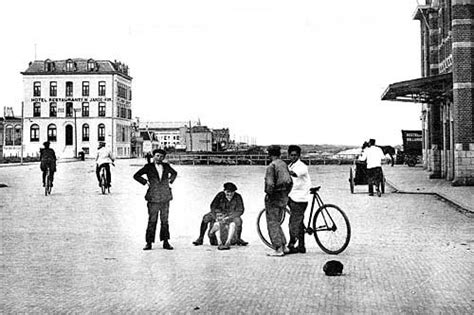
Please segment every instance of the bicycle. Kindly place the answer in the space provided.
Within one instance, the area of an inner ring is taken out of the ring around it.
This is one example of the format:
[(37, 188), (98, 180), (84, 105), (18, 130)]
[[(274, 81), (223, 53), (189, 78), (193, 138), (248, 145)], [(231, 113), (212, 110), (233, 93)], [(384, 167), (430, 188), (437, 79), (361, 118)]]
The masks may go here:
[[(304, 232), (310, 235), (314, 234), (315, 240), (319, 247), (328, 254), (337, 255), (345, 250), (349, 243), (351, 235), (351, 227), (347, 216), (339, 207), (333, 204), (325, 204), (322, 200), (318, 193), (321, 186), (310, 188), (310, 193), (313, 195), (310, 214), (308, 220), (308, 224), (304, 228)], [(261, 226), (266, 225), (266, 220), (261, 220), (266, 209), (262, 209), (257, 216), (257, 231), (259, 236), (265, 245), (273, 249), (269, 236), (263, 232), (267, 230)], [(280, 224), (284, 223), (286, 217), (289, 217), (290, 211), (287, 207), (282, 214)], [(314, 212), (315, 202), (318, 202), (318, 209)]]
[(52, 186), (51, 174), (51, 170), (50, 166), (47, 166), (45, 181), (45, 186), (44, 184), (45, 192), (45, 196), (47, 196), (51, 194)]
[(105, 194), (106, 192), (110, 193), (110, 187), (108, 184), (107, 180), (105, 167), (101, 167), (100, 174), (100, 185), (102, 194)]

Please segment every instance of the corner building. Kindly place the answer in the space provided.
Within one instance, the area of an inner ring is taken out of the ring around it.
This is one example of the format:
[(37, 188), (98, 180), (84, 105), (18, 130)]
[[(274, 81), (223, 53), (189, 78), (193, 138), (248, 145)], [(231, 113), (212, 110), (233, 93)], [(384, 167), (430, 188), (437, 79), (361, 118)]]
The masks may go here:
[(382, 96), (382, 100), (414, 102), (422, 104), (423, 160), (425, 169), (429, 172), (430, 178), (444, 178), (452, 182), (452, 186), (474, 185), (474, 0), (426, 0), (425, 4), (417, 7), (413, 18), (420, 21), (421, 51), (421, 78), (390, 84)]
[(129, 158), (131, 153), (131, 134), (132, 116), (131, 105), (132, 93), (131, 86), (132, 78), (126, 65), (116, 61), (87, 59), (48, 60), (30, 62), (26, 71), (22, 72), (24, 87), (24, 156), (34, 156), (38, 155), (43, 142), (50, 141), (52, 147), (59, 158), (70, 158), (77, 157), (80, 152), (84, 152), (87, 157), (95, 157), (99, 142), (105, 142), (115, 156), (119, 158)]

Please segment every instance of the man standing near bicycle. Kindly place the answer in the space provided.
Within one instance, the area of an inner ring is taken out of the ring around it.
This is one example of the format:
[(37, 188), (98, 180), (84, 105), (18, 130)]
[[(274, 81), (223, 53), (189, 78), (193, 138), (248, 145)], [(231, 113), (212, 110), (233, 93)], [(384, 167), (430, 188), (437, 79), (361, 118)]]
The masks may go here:
[[(173, 183), (177, 176), (177, 172), (167, 163), (163, 162), (166, 156), (166, 151), (160, 149), (156, 149), (152, 151), (153, 162), (147, 164), (134, 174), (133, 178), (143, 185), (148, 184), (148, 189), (145, 196), (147, 203), (149, 218), (146, 233), (146, 245), (142, 250), (151, 250), (155, 239), (157, 220), (160, 213), (161, 228), (160, 229), (160, 240), (163, 241), (163, 249), (172, 250), (173, 248), (168, 241), (170, 237), (168, 220), (169, 214), (169, 203), (172, 199), (172, 193), (169, 185)], [(145, 174), (147, 179), (143, 178)]]
[(383, 153), (382, 149), (375, 145), (376, 142), (375, 139), (370, 139), (367, 148), (363, 151), (362, 155), (359, 159), (359, 161), (367, 161), (367, 174), (368, 184), (369, 196), (374, 196), (373, 185), (377, 186), (376, 187), (377, 196), (381, 197), (380, 185), (383, 178), (383, 174), (381, 165), (382, 161), (385, 157)]
[(267, 254), (270, 256), (283, 256), (290, 251), (286, 246), (286, 239), (280, 224), (280, 220), (285, 210), (288, 203), (288, 195), (292, 187), (292, 180), (286, 163), (280, 159), (281, 147), (273, 145), (267, 148), (268, 155), (272, 161), (266, 169), (265, 180), (265, 206), (267, 222), (267, 226), (271, 242), (274, 249), (274, 252)]
[(47, 141), (43, 143), (44, 147), (44, 148), (40, 149), (40, 168), (42, 171), (42, 175), (43, 187), (45, 187), (46, 182), (46, 178), (48, 167), (50, 170), (50, 177), (51, 187), (53, 186), (54, 174), (55, 171), (56, 173), (56, 157), (55, 152), (54, 150), (50, 148), (50, 143), (51, 142)]
[(110, 150), (106, 148), (105, 143), (100, 141), (96, 158), (96, 175), (99, 183), (99, 187), (101, 187), (100, 171), (102, 167), (105, 168), (106, 172), (106, 177), (107, 183), (106, 188), (110, 188), (111, 186), (111, 177), (110, 164), (113, 164), (114, 160), (114, 159)]
[[(301, 152), (301, 148), (296, 145), (290, 145), (288, 149), (288, 154), (290, 158), (289, 171), (293, 181), (293, 186), (290, 192), (289, 197), (288, 205), (290, 209), (289, 228), (290, 239), (288, 245), (289, 253), (306, 253), (305, 243), (304, 218), (304, 214), (308, 204), (309, 193), (311, 186), (311, 181), (307, 165), (300, 160)], [(298, 243), (298, 248), (294, 248), (297, 241)]]

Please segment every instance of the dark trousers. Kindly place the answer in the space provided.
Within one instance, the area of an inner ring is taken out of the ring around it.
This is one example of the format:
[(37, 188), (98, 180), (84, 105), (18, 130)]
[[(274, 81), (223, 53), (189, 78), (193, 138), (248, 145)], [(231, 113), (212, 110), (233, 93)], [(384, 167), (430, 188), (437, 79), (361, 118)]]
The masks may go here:
[(161, 227), (160, 230), (160, 241), (168, 240), (170, 238), (168, 218), (169, 214), (169, 202), (148, 202), (147, 204), (149, 217), (148, 222), (146, 233), (146, 243), (149, 244), (154, 243), (155, 239), (156, 229), (158, 218), (158, 213), (160, 216)]
[(42, 161), (40, 165), (40, 169), (42, 170), (42, 175), (43, 185), (45, 185), (46, 181), (47, 169), (49, 166), (50, 170), (50, 175), (51, 183), (53, 183), (54, 179), (54, 174), (56, 170), (56, 166), (54, 162), (44, 161)]
[[(214, 217), (211, 212), (209, 212), (203, 216), (200, 229), (200, 233), (199, 238), (203, 238), (206, 231), (209, 226), (209, 230), (213, 228), (211, 227), (214, 225), (215, 221)], [(237, 239), (241, 239), (242, 227), (242, 219), (239, 217), (234, 219), (236, 226), (235, 235), (234, 237), (237, 241)], [(209, 234), (210, 241), (211, 239), (215, 239), (215, 235), (213, 234)]]
[(265, 198), (265, 206), (268, 232), (272, 245), (274, 249), (278, 249), (286, 245), (286, 238), (284, 234), (280, 224), (280, 220), (286, 208), (288, 201), (287, 195), (279, 194), (276, 196), (271, 196), (271, 198), (268, 194)]
[(291, 199), (289, 199), (288, 205), (290, 209), (289, 228), (289, 234), (290, 236), (289, 245), (293, 247), (297, 240), (299, 249), (305, 247), (304, 235), (305, 237), (304, 224), (304, 214), (306, 209), (308, 205), (308, 202), (296, 202)]
[(100, 171), (102, 167), (104, 167), (106, 171), (106, 179), (108, 184), (112, 183), (111, 182), (111, 178), (110, 165), (109, 163), (104, 163), (99, 166), (96, 166), (96, 174), (99, 184), (101, 180), (100, 177)]
[(368, 168), (367, 171), (368, 184), (369, 194), (373, 194), (373, 188), (374, 184), (376, 186), (376, 190), (379, 191), (380, 187), (380, 184), (382, 180), (382, 168), (380, 167), (377, 167), (373, 168)]

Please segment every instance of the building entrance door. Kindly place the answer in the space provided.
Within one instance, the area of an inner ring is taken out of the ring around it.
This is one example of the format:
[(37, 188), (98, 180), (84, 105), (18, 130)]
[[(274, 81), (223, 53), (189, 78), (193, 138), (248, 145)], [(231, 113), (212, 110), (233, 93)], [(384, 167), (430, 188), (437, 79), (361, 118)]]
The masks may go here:
[(65, 128), (65, 144), (66, 146), (71, 145), (73, 145), (73, 129), (72, 125), (67, 125)]

